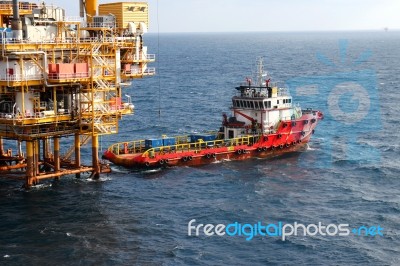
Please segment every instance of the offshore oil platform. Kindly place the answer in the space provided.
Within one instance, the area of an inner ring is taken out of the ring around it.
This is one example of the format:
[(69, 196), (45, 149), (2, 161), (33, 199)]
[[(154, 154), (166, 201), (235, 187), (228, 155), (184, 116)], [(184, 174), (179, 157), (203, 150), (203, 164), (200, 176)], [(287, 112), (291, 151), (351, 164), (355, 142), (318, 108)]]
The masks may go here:
[[(155, 75), (155, 69), (146, 66), (155, 60), (155, 56), (147, 53), (147, 48), (143, 43), (143, 34), (147, 32), (149, 21), (147, 2), (125, 2), (97, 4), (97, 0), (80, 0), (80, 15), (75, 17), (66, 17), (64, 9), (56, 6), (11, 0), (13, 1), (0, 1), (0, 36), (1, 44), (0, 77), (0, 171), (3, 176), (21, 178), (25, 179), (25, 188), (29, 188), (41, 180), (75, 174), (78, 178), (82, 172), (90, 172), (93, 178), (98, 178), (100, 173), (109, 171), (109, 167), (99, 160), (99, 136), (117, 133), (119, 120), (125, 115), (132, 114), (134, 109), (129, 96), (123, 97), (122, 89), (130, 84), (132, 79)], [(92, 151), (92, 164), (87, 166), (82, 164), (80, 150), (82, 145), (91, 142)], [(63, 144), (70, 140), (70, 148), (61, 155), (60, 138)]]

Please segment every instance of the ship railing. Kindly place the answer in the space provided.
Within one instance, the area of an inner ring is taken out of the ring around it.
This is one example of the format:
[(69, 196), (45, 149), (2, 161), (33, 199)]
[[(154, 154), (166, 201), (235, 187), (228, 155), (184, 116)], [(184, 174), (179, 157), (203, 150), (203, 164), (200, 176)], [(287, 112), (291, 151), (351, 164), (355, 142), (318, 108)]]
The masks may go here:
[(185, 135), (186, 136), (181, 136), (175, 137), (176, 144), (156, 147), (149, 149), (145, 147), (145, 140), (140, 140), (116, 143), (110, 146), (109, 146), (107, 150), (117, 155), (122, 154), (133, 154), (142, 153), (142, 157), (153, 157), (156, 155), (161, 155), (169, 153), (176, 153), (191, 152), (198, 153), (204, 150), (217, 147), (223, 147), (245, 145), (251, 145), (257, 142), (260, 136), (256, 135), (250, 135), (226, 140), (218, 139), (220, 140), (207, 141), (199, 140), (196, 142), (189, 142), (189, 136)]
[(250, 135), (246, 136), (225, 140), (221, 140), (205, 141), (199, 140), (196, 142), (191, 142), (173, 145), (166, 146), (162, 146), (148, 149), (141, 155), (144, 157), (153, 157), (156, 155), (161, 155), (169, 153), (176, 153), (191, 152), (198, 153), (204, 150), (217, 147), (229, 147), (243, 145), (248, 145), (248, 146), (253, 144), (258, 140), (259, 136), (257, 135)]
[[(140, 140), (130, 141), (115, 143), (109, 146), (107, 150), (117, 155), (122, 154), (127, 154), (142, 153), (142, 156), (149, 157), (155, 154), (162, 154), (174, 152), (184, 152), (189, 151), (198, 152), (204, 149), (215, 147), (219, 147), (231, 145), (247, 144), (251, 143), (254, 137), (250, 136), (227, 140), (219, 140), (207, 141), (199, 140), (196, 142), (190, 142), (190, 135), (182, 135), (180, 136), (174, 136), (176, 145), (168, 145), (151, 148), (146, 147), (145, 140)], [(214, 131), (210, 131), (209, 134), (218, 134)]]
[(266, 87), (262, 87), (262, 88), (253, 89), (249, 89), (243, 92), (240, 92), (236, 93), (236, 96), (252, 98), (263, 98), (268, 96), (268, 91)]
[(246, 145), (250, 145), (254, 144), (255, 140), (255, 138), (258, 138), (258, 136), (248, 135), (246, 136), (244, 136), (236, 138), (225, 140), (225, 145), (228, 146), (233, 146)]
[(145, 151), (145, 140), (137, 140), (135, 141), (121, 142), (113, 144), (110, 146), (109, 146), (107, 150), (117, 155), (121, 154), (122, 153), (134, 154), (135, 153), (141, 153)]
[[(145, 140), (137, 140), (133, 141), (129, 141), (116, 143), (109, 146), (107, 150), (114, 153), (115, 154), (119, 154), (122, 152), (131, 154), (134, 153), (142, 153), (146, 151), (147, 150), (145, 146)], [(187, 144), (189, 139), (189, 135), (183, 135), (181, 136), (177, 136), (173, 137), (175, 138), (176, 145), (180, 145)], [(129, 107), (122, 106), (118, 106), (122, 109), (130, 108)]]
[(301, 108), (299, 107), (295, 107), (298, 108), (302, 113), (307, 114), (311, 114), (311, 113), (315, 115), (317, 111), (312, 108), (308, 108), (301, 110)]
[[(243, 87), (249, 87), (250, 89), (255, 88), (267, 88), (266, 80), (262, 80), (262, 84), (259, 84), (251, 82), (250, 85), (248, 81), (240, 83), (239, 85)], [(282, 86), (283, 83), (278, 81), (271, 82), (271, 80), (268, 84), (268, 87), (278, 87)]]
[(281, 96), (290, 96), (289, 89), (285, 87), (278, 87), (278, 92), (277, 90), (278, 97)]

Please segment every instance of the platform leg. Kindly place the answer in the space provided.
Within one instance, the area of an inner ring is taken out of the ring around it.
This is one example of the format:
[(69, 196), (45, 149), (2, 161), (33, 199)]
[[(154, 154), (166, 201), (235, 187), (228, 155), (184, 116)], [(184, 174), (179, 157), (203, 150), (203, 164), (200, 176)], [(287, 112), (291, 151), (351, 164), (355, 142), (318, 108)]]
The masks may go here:
[(100, 169), (98, 153), (98, 137), (97, 135), (93, 135), (92, 138), (92, 162), (94, 170), (93, 173), (93, 179), (98, 179), (100, 175)]
[(35, 176), (39, 175), (39, 165), (40, 157), (39, 159), (40, 153), (40, 144), (39, 140), (35, 140), (34, 143), (34, 174)]
[(26, 173), (26, 177), (25, 188), (28, 189), (31, 187), (31, 186), (36, 184), (36, 179), (34, 176), (34, 146), (33, 141), (27, 141), (26, 144), (26, 148), (27, 156), (26, 158), (27, 162)]
[[(81, 164), (80, 145), (80, 136), (77, 132), (75, 135), (75, 166), (76, 168), (80, 168)], [(80, 178), (81, 176), (81, 174), (80, 173), (76, 173), (76, 178)]]
[(3, 139), (4, 138), (0, 137), (0, 155), (3, 155), (4, 153), (4, 148)]
[(59, 153), (60, 146), (59, 142), (60, 138), (58, 137), (54, 137), (54, 170), (56, 173), (60, 171), (60, 151)]

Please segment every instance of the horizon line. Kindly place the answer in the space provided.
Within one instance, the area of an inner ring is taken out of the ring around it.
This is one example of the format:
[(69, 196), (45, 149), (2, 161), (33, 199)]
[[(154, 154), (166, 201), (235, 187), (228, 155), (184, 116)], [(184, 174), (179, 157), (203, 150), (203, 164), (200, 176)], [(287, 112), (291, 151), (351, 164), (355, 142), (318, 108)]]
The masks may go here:
[(166, 33), (181, 34), (185, 34), (190, 33), (188, 34), (200, 33), (198, 34), (205, 33), (319, 33), (340, 32), (396, 32), (400, 31), (400, 27), (399, 29), (387, 29), (387, 30), (384, 28), (380, 29), (356, 29), (328, 30), (284, 30), (278, 31), (280, 30), (260, 31), (256, 30), (252, 31), (191, 31), (158, 31), (160, 32), (154, 31), (148, 31), (148, 33), (155, 34), (153, 33), (158, 33), (162, 34)]

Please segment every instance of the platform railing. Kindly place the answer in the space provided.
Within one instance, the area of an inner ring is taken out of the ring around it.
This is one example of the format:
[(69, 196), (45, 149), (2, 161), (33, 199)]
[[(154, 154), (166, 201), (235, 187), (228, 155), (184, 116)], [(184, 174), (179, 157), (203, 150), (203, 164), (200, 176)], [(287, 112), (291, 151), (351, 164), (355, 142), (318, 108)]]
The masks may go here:
[(135, 55), (133, 59), (134, 61), (141, 60), (155, 60), (155, 54), (142, 54), (144, 55), (139, 55), (139, 57), (138, 57)]
[[(38, 8), (37, 4), (33, 3), (24, 3), (20, 2), (19, 5), (19, 9), (20, 11), (25, 10), (33, 10), (34, 8)], [(7, 4), (5, 3), (0, 4), (0, 10), (12, 10), (12, 5), (13, 7), (11, 0), (9, 5), (7, 2)]]
[[(0, 39), (3, 45), (8, 44), (64, 44), (95, 43), (122, 43), (132, 38), (130, 37), (86, 37), (88, 38), (71, 37), (63, 38), (57, 37), (49, 39), (33, 40), (28, 39), (18, 40), (14, 38), (9, 37), (5, 37), (5, 33)], [(146, 60), (154, 60), (149, 58)]]
[(39, 80), (43, 79), (43, 76), (40, 74), (31, 74), (33, 75), (25, 74), (15, 74), (13, 75), (1, 75), (0, 78), (1, 81), (20, 81), (35, 80)]

